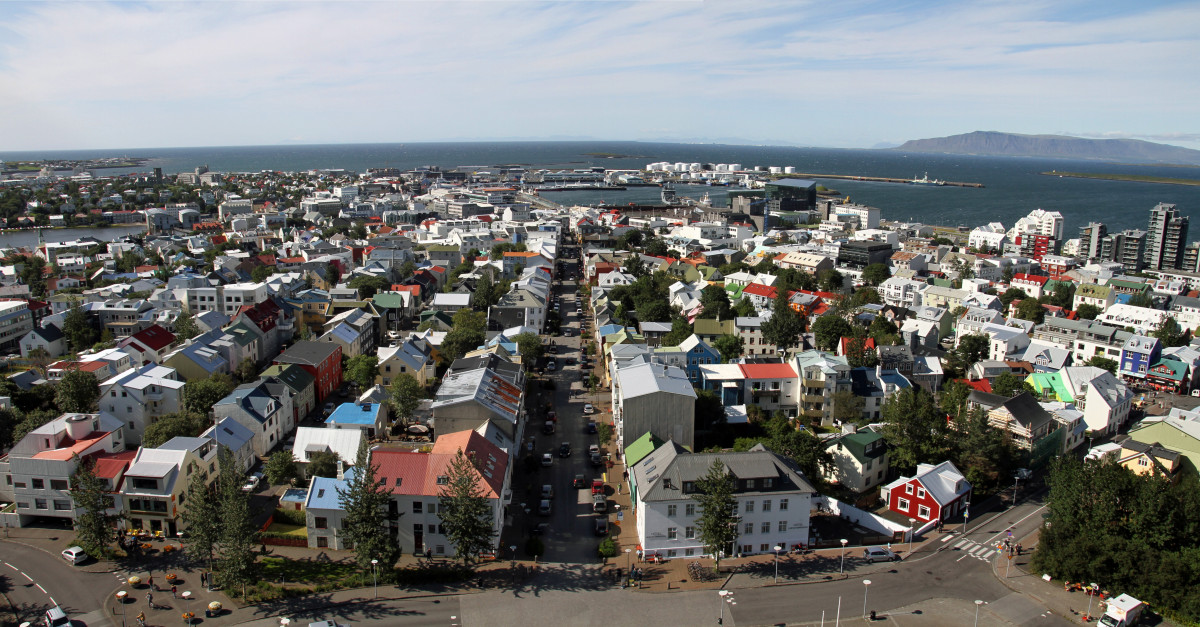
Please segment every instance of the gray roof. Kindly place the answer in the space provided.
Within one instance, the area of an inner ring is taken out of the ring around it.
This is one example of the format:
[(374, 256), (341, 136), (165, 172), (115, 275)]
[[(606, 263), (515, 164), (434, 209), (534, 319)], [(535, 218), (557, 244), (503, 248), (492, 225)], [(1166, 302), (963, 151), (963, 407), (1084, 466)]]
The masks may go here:
[(291, 347), (274, 359), (278, 363), (295, 363), (315, 366), (319, 365), (332, 353), (340, 347), (329, 342), (309, 341), (298, 341)]
[(687, 375), (683, 370), (676, 367), (648, 363), (631, 365), (618, 370), (617, 374), (622, 390), (623, 398), (632, 398), (658, 392), (664, 392), (688, 397), (695, 399), (696, 394)]
[(738, 480), (772, 478), (776, 480), (774, 486), (768, 489), (735, 490), (735, 493), (816, 492), (811, 484), (791, 461), (768, 450), (760, 444), (746, 452), (689, 453), (681, 446), (671, 440), (633, 466), (633, 476), (639, 492), (639, 499), (643, 501), (660, 501), (690, 498), (682, 489), (685, 482), (691, 483), (703, 478), (715, 460), (719, 459)]

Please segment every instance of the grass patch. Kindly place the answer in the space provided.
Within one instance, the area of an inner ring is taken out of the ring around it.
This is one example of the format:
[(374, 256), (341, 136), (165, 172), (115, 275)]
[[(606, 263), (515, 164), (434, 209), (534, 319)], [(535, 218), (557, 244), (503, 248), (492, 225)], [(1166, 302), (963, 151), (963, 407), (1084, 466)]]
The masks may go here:
[(278, 534), (291, 537), (307, 538), (307, 527), (290, 524), (278, 523), (272, 523), (267, 530), (270, 533)]
[(279, 557), (264, 557), (259, 563), (264, 580), (278, 580), (282, 577), (291, 582), (314, 584), (329, 584), (344, 580), (356, 574), (362, 576), (354, 562), (330, 562), (307, 560), (296, 560)]

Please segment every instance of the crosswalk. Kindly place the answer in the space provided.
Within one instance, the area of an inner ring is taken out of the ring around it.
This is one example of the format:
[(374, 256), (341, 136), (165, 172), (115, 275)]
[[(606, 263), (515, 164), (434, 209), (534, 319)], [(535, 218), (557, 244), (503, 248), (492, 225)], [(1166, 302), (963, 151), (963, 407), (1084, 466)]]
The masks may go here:
[(954, 549), (962, 551), (974, 558), (987, 562), (994, 558), (997, 553), (995, 546), (981, 545), (967, 538), (962, 538), (952, 545)]

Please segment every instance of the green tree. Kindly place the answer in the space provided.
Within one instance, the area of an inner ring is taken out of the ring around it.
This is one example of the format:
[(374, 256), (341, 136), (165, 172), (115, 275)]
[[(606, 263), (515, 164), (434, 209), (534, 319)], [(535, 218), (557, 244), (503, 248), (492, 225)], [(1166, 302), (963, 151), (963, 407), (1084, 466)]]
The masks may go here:
[(408, 373), (401, 373), (393, 379), (388, 389), (389, 394), (388, 400), (396, 419), (403, 423), (407, 423), (412, 417), (424, 397), (423, 389), (419, 381)]
[(207, 378), (189, 381), (184, 385), (182, 395), (182, 402), (186, 410), (201, 415), (207, 415), (213, 406), (230, 394), (237, 388), (231, 377), (223, 373), (214, 373)]
[(359, 298), (363, 300), (372, 298), (376, 293), (389, 289), (391, 284), (386, 278), (368, 275), (361, 275), (353, 277), (347, 284), (347, 287), (358, 290)]
[(251, 273), (251, 278), (254, 283), (261, 283), (267, 281), (271, 275), (275, 273), (275, 266), (265, 265), (260, 265), (254, 268)]
[(671, 320), (673, 312), (670, 306), (666, 300), (655, 300), (642, 304), (636, 312), (639, 322), (666, 322)]
[(257, 565), (256, 561), (258, 534), (250, 507), (250, 494), (240, 489), (246, 480), (227, 448), (222, 447), (218, 454), (218, 485), (220, 520), (218, 542), (220, 558), (216, 575), (218, 584), (231, 590), (240, 588), (244, 599), (247, 585), (255, 581), (257, 577)]
[(862, 272), (862, 280), (868, 285), (873, 286), (877, 286), (890, 278), (891, 274), (886, 264), (880, 263), (866, 265)]
[(733, 314), (738, 317), (757, 317), (757, 310), (751, 301), (746, 297), (742, 297), (733, 307)]
[(953, 439), (955, 443), (954, 458), (955, 464), (963, 473), (978, 494), (991, 494), (1005, 486), (1019, 464), (1019, 452), (1006, 431), (990, 426), (986, 412), (981, 408), (975, 408), (954, 421), (957, 433)]
[(70, 307), (63, 321), (63, 332), (67, 339), (71, 350), (78, 352), (90, 347), (94, 344), (97, 334), (82, 306), (79, 298), (72, 298)]
[(626, 272), (636, 278), (639, 278), (648, 274), (649, 272), (645, 263), (640, 254), (634, 253), (627, 258), (624, 263), (624, 268)]
[(725, 320), (731, 318), (731, 307), (729, 302), (728, 295), (723, 287), (715, 285), (709, 285), (702, 290), (700, 300), (702, 307), (701, 318)]
[(805, 321), (791, 308), (787, 290), (779, 289), (773, 303), (773, 310), (771, 316), (761, 324), (761, 328), (764, 341), (786, 349), (796, 345), (805, 329)]
[(340, 458), (337, 453), (330, 451), (320, 451), (309, 454), (307, 473), (310, 477), (319, 477), (332, 478), (337, 476), (337, 469)]
[(854, 335), (851, 325), (844, 319), (834, 314), (827, 314), (819, 317), (812, 325), (812, 329), (817, 347), (826, 350), (835, 350), (840, 342), (841, 338)]
[(1102, 312), (1100, 308), (1094, 305), (1088, 304), (1082, 304), (1076, 308), (1075, 312), (1079, 318), (1084, 319), (1093, 320)]
[(1127, 304), (1135, 307), (1152, 308), (1153, 306), (1153, 300), (1148, 291), (1135, 294), (1129, 299)]
[(175, 437), (198, 437), (208, 426), (206, 416), (185, 410), (178, 413), (167, 414), (153, 421), (146, 427), (141, 440), (141, 446), (145, 448), (156, 448)]
[(258, 367), (253, 357), (245, 357), (239, 364), (233, 373), (237, 380), (243, 383), (248, 383), (257, 380), (258, 376)]
[(1016, 317), (1039, 324), (1043, 322), (1045, 315), (1045, 310), (1042, 305), (1038, 300), (1031, 298), (1027, 298), (1020, 301), (1017, 308)]
[(391, 495), (390, 488), (382, 483), (378, 478), (376, 466), (371, 463), (368, 442), (364, 439), (360, 443), (353, 473), (348, 474), (345, 489), (337, 488), (339, 502), (344, 512), (342, 531), (347, 540), (352, 542), (357, 564), (360, 569), (371, 569), (373, 559), (377, 561), (385, 575), (391, 573), (399, 556), (399, 547), (386, 531), (388, 525), (387, 510)]
[(325, 277), (328, 284), (332, 287), (337, 285), (340, 280), (341, 273), (336, 264), (332, 262), (328, 262), (325, 266)]
[(60, 410), (67, 413), (90, 413), (95, 411), (100, 392), (99, 384), (94, 373), (77, 370), (71, 370), (65, 374), (56, 386), (56, 392), (55, 401)]
[(889, 343), (885, 341), (898, 334), (898, 327), (891, 321), (881, 315), (876, 315), (871, 324), (867, 330), (867, 336), (876, 340), (877, 345)]
[(193, 338), (201, 333), (190, 311), (183, 310), (176, 319), (174, 326), (174, 333), (179, 340), (185, 340)]
[(524, 366), (527, 370), (533, 367), (543, 355), (545, 348), (540, 337), (532, 332), (525, 332), (515, 336), (513, 339), (516, 344)]
[(269, 482), (274, 485), (286, 484), (297, 477), (297, 470), (295, 458), (291, 450), (281, 450), (272, 454), (268, 459), (264, 465), (264, 474)]
[(864, 416), (865, 400), (848, 389), (835, 391), (831, 398), (833, 406), (833, 418), (844, 423), (861, 426), (869, 423), (871, 418)]
[(837, 269), (831, 269), (820, 272), (817, 280), (822, 291), (837, 293), (841, 292), (844, 288), (844, 277)]
[(918, 388), (908, 388), (894, 394), (885, 401), (881, 409), (881, 419), (885, 423), (883, 434), (890, 447), (890, 454), (893, 464), (902, 472), (911, 472), (921, 463), (936, 464), (946, 460), (950, 452), (947, 420), (931, 396)]
[(849, 365), (854, 368), (864, 367), (871, 368), (875, 367), (878, 363), (878, 354), (875, 349), (867, 348), (867, 337), (863, 335), (861, 327), (854, 328), (855, 334), (849, 337), (846, 344), (846, 352), (845, 356)]
[(713, 346), (721, 355), (723, 361), (726, 362), (741, 356), (744, 350), (744, 341), (742, 337), (738, 335), (727, 334), (716, 338), (713, 342)]
[(1114, 360), (1097, 355), (1086, 361), (1083, 365), (1101, 368), (1107, 370), (1115, 375), (1118, 367), (1118, 362)]
[(696, 482), (696, 493), (691, 496), (699, 504), (701, 511), (696, 521), (697, 527), (697, 538), (703, 543), (706, 552), (712, 555), (714, 560), (714, 570), (719, 573), (721, 560), (727, 554), (732, 555), (734, 550), (733, 545), (738, 536), (734, 496), (735, 480), (720, 459), (714, 459), (706, 475)]
[(1024, 300), (1029, 298), (1028, 294), (1022, 289), (1014, 287), (1010, 287), (998, 297), (1005, 309), (1009, 307), (1012, 301), (1017, 300)]
[(805, 476), (816, 485), (825, 483), (825, 477), (836, 465), (835, 459), (820, 438), (807, 429), (799, 429), (781, 412), (777, 412), (764, 426), (769, 438), (764, 444), (772, 451), (794, 461)]
[(676, 315), (672, 319), (672, 329), (662, 338), (660, 346), (677, 346), (693, 334), (693, 327), (684, 317)]
[(1183, 346), (1187, 345), (1189, 338), (1187, 331), (1183, 330), (1173, 316), (1166, 316), (1163, 320), (1160, 328), (1151, 333), (1152, 337), (1158, 339), (1162, 344), (1164, 348)]
[(1058, 281), (1055, 286), (1050, 296), (1049, 300), (1050, 304), (1068, 310), (1073, 306), (1074, 295), (1076, 290), (1074, 284), (1068, 281)]
[[(221, 518), (219, 496), (214, 488), (209, 485), (207, 472), (192, 472), (188, 482), (186, 503), (182, 506), (181, 517), (188, 540), (184, 547), (190, 560), (206, 562), (211, 572), (216, 550), (221, 534)], [(226, 459), (233, 459), (227, 455)]]
[(105, 483), (94, 474), (95, 459), (81, 460), (75, 455), (76, 470), (71, 479), (69, 493), (75, 506), (79, 511), (75, 521), (75, 527), (77, 540), (82, 548), (91, 555), (100, 556), (110, 553), (109, 545), (114, 539), (115, 522), (121, 517), (107, 513), (113, 504)]
[(992, 393), (1002, 396), (1015, 396), (1023, 392), (1029, 391), (1033, 388), (1019, 377), (1009, 372), (1003, 372), (992, 381)]
[(940, 406), (943, 412), (956, 421), (965, 417), (967, 409), (967, 402), (972, 389), (964, 383), (952, 380), (947, 383), (943, 389), (940, 401)]
[(445, 362), (450, 363), (460, 358), (468, 352), (474, 350), (486, 342), (486, 336), (485, 332), (487, 319), (485, 313), (472, 311), (468, 309), (462, 309), (454, 314), (451, 330), (447, 333), (443, 340), (440, 351)]
[(497, 293), (497, 289), (491, 279), (490, 274), (485, 274), (477, 281), (475, 289), (471, 297), (471, 306), (477, 310), (484, 311), (488, 308), (496, 303), (503, 294)]
[(989, 339), (987, 335), (981, 334), (968, 334), (959, 339), (959, 344), (954, 351), (954, 355), (960, 367), (964, 370), (968, 369), (973, 365), (988, 355), (989, 347)]
[(363, 354), (350, 358), (344, 371), (344, 379), (349, 381), (358, 386), (358, 388), (364, 390), (371, 387), (374, 383), (378, 374), (378, 358), (374, 355)]
[(646, 255), (658, 257), (665, 257), (669, 255), (670, 251), (666, 243), (662, 240), (658, 238), (654, 238), (647, 242), (644, 248), (644, 252)]
[(456, 557), (466, 563), (493, 546), (493, 539), (497, 532), (493, 525), (492, 509), (485, 498), (481, 487), (482, 477), (470, 459), (460, 449), (450, 465), (444, 485), (439, 492), (439, 513), (447, 538), (454, 544)]
[(22, 267), (19, 273), (19, 277), (24, 284), (28, 286), (32, 295), (36, 297), (41, 297), (45, 295), (46, 280), (45, 276), (46, 261), (36, 254), (25, 257), (20, 257)]

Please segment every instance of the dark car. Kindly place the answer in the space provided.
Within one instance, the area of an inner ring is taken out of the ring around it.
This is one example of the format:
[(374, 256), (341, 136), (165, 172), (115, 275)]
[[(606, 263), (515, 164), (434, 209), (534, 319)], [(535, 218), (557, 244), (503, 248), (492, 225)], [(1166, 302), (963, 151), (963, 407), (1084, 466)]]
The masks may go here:
[(590, 434), (596, 434), (598, 430), (598, 424), (594, 421), (589, 421), (585, 428), (585, 433)]
[(530, 527), (530, 534), (534, 536), (538, 536), (545, 535), (549, 528), (549, 523), (539, 523)]
[(604, 536), (608, 535), (608, 522), (606, 517), (597, 517), (595, 520), (595, 535), (600, 536)]
[(584, 474), (575, 474), (573, 482), (573, 487), (577, 489), (582, 489), (586, 487), (586, 480)]
[(563, 458), (569, 457), (571, 454), (571, 446), (569, 442), (563, 442), (560, 446), (558, 453), (559, 456)]

